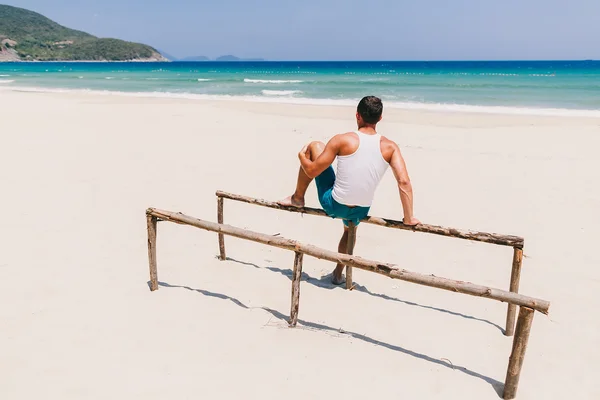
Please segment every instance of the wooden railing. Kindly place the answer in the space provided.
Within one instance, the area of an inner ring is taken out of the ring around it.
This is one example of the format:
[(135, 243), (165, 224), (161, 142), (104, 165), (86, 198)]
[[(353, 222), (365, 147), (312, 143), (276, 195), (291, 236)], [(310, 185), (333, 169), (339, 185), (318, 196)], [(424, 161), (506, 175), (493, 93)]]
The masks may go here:
[[(281, 237), (273, 236), (227, 225), (221, 223), (215, 223), (198, 219), (179, 213), (150, 208), (147, 212), (148, 249), (150, 272), (150, 287), (152, 291), (158, 290), (158, 279), (156, 249), (157, 239), (157, 221), (167, 221), (187, 225), (218, 233), (220, 238), (227, 235), (293, 251), (295, 254), (292, 287), (291, 309), (289, 323), (291, 327), (296, 326), (298, 320), (301, 276), (304, 254), (387, 276), (387, 277), (464, 294), (506, 302), (520, 309), (507, 372), (503, 397), (507, 399), (515, 398), (532, 322), (535, 309), (547, 315), (550, 305), (548, 301), (534, 298), (511, 292), (466, 282), (412, 272), (398, 267), (392, 264), (369, 260), (353, 255), (338, 253), (307, 244)], [(221, 250), (224, 257), (224, 242), (220, 240)], [(222, 217), (222, 198), (220, 198), (219, 210)]]
[[(513, 247), (513, 258), (509, 291), (518, 293), (523, 256), (524, 239), (518, 236), (481, 232), (424, 224), (413, 226), (406, 225), (399, 221), (378, 217), (368, 216), (360, 222), (390, 228), (438, 235), (505, 246)], [(223, 224), (223, 200), (227, 199), (257, 205), (268, 208), (331, 218), (321, 209), (306, 207), (284, 206), (277, 203), (245, 196), (233, 194), (222, 191), (216, 191), (218, 203), (218, 222)], [(510, 336), (514, 335), (516, 312), (516, 305), (508, 304), (507, 311), (505, 335)], [(351, 254), (354, 246), (355, 230), (354, 224), (349, 224), (348, 253)], [(346, 286), (348, 290), (353, 287), (352, 266), (346, 266)], [(225, 260), (225, 248), (223, 235), (219, 235), (220, 259)]]

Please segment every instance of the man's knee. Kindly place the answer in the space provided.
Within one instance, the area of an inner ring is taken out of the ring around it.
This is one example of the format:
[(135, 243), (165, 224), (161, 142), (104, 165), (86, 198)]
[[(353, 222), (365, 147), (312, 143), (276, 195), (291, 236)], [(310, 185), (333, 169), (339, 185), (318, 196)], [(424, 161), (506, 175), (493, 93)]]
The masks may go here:
[(313, 141), (308, 145), (307, 150), (308, 155), (313, 162), (325, 149), (325, 145), (323, 142), (319, 141)]

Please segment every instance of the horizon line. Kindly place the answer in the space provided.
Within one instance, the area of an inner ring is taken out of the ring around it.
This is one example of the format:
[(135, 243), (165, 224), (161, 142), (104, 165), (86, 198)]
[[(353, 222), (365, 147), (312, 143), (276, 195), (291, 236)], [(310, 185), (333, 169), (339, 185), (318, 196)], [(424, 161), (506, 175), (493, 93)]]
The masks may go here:
[(437, 59), (435, 60), (423, 60), (413, 59), (409, 60), (389, 59), (367, 59), (363, 60), (341, 59), (337, 60), (315, 59), (261, 59), (257, 58), (253, 58), (236, 60), (218, 60), (214, 59), (202, 60), (185, 60), (181, 59), (167, 60), (171, 62), (221, 62), (225, 63), (248, 62), (541, 62), (554, 62), (558, 61), (563, 62), (573, 62), (600, 61), (600, 58), (596, 59), (593, 58), (583, 59), (474, 59), (452, 60)]

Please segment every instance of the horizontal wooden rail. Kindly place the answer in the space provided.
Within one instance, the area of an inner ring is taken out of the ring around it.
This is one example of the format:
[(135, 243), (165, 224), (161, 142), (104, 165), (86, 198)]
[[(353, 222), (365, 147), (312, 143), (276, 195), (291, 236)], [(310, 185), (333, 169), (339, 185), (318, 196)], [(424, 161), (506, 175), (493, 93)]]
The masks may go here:
[(520, 294), (474, 284), (467, 282), (448, 279), (431, 275), (426, 275), (402, 269), (392, 264), (369, 260), (359, 257), (330, 251), (311, 245), (301, 243), (297, 241), (255, 232), (227, 225), (210, 222), (177, 213), (151, 208), (147, 210), (147, 214), (164, 221), (169, 221), (181, 224), (188, 225), (222, 234), (249, 240), (309, 255), (314, 257), (381, 274), (392, 278), (469, 295), (487, 298), (533, 309), (545, 314), (549, 312), (550, 302), (526, 296)]
[[(413, 226), (406, 225), (400, 221), (377, 217), (369, 216), (364, 219), (360, 222), (392, 228), (411, 231), (427, 233), (451, 237), (512, 247), (522, 249), (524, 245), (524, 238), (518, 236), (481, 232), (424, 224)], [(233, 194), (222, 191), (217, 191), (216, 196), (220, 198), (224, 198), (241, 202), (258, 205), (269, 208), (313, 215), (329, 217), (324, 210), (315, 208), (306, 207), (284, 206), (277, 203), (245, 196)]]

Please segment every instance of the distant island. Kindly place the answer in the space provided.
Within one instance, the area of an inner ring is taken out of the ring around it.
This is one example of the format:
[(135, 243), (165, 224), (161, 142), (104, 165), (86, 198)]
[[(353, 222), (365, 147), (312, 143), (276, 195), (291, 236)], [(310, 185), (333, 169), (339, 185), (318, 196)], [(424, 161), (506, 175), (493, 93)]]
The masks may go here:
[(87, 33), (64, 27), (40, 14), (20, 8), (0, 4), (0, 61), (169, 61), (155, 49), (145, 44), (129, 42), (117, 39), (99, 38)]
[(190, 56), (192, 57), (187, 57), (179, 59), (173, 59), (173, 61), (187, 61), (191, 62), (196, 61), (210, 61), (210, 59), (208, 57), (204, 56)]
[(204, 56), (195, 56), (178, 59), (171, 57), (167, 56), (167, 54), (163, 52), (163, 56), (168, 57), (171, 61), (184, 62), (188, 62), (211, 61), (229, 62), (240, 61), (266, 61), (265, 59), (259, 58), (241, 58), (231, 55), (226, 55), (218, 57), (214, 60), (212, 60), (208, 57)]
[(245, 59), (239, 58), (235, 56), (231, 55), (227, 55), (216, 58), (216, 61), (265, 61), (264, 59), (260, 58), (249, 58)]

